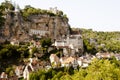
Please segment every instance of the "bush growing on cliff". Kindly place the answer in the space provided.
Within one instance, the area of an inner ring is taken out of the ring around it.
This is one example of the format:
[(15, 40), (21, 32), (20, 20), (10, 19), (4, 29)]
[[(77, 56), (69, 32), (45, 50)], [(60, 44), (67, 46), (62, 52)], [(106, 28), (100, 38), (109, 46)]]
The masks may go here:
[(39, 15), (40, 14), (52, 16), (58, 16), (66, 18), (68, 17), (62, 13), (64, 12), (61, 11), (58, 11), (56, 14), (48, 10), (44, 10), (37, 8), (39, 9), (29, 6), (31, 5), (26, 5), (24, 9), (22, 10), (22, 14), (24, 18), (24, 19), (28, 19), (26, 18), (32, 15)]

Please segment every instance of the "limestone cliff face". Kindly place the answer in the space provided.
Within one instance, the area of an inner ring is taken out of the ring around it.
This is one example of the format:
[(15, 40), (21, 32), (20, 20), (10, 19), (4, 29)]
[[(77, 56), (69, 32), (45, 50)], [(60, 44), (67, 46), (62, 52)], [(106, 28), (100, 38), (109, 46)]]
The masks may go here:
[(27, 20), (24, 20), (20, 12), (8, 12), (5, 17), (6, 19), (5, 24), (1, 30), (1, 39), (11, 40), (15, 38), (16, 39), (21, 40), (19, 41), (23, 41), (31, 39), (32, 36), (33, 38), (33, 35), (39, 36), (40, 37), (45, 36), (49, 37), (53, 39), (59, 39), (64, 35), (70, 34), (69, 33), (70, 31), (70, 27), (68, 23), (68, 19), (64, 17), (56, 16), (51, 16), (47, 14), (32, 15), (27, 18)]

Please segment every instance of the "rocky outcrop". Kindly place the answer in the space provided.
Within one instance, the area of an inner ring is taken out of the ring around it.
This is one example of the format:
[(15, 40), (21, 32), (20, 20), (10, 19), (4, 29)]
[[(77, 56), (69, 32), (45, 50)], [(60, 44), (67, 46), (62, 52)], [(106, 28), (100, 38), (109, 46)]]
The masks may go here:
[(5, 20), (5, 25), (2, 27), (1, 32), (1, 37), (0, 39), (7, 40), (11, 40), (15, 38), (16, 39), (20, 41), (28, 41), (33, 37), (35, 36), (40, 38), (41, 37), (45, 36), (49, 37), (53, 39), (59, 39), (64, 35), (65, 35), (69, 34), (70, 30), (70, 27), (68, 23), (68, 19), (66, 17), (58, 16), (51, 16), (47, 14), (43, 14), (31, 15), (25, 20), (24, 21), (23, 17), (19, 11), (18, 12), (14, 12), (10, 11), (12, 12), (9, 11), (5, 16), (6, 22)]

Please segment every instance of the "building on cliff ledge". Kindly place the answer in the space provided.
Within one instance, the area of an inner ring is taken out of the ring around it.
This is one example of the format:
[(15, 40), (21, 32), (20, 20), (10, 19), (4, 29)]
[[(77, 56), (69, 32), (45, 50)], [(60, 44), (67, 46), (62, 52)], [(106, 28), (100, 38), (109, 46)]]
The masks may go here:
[[(59, 49), (62, 48), (63, 49), (63, 53), (64, 55), (73, 56), (76, 54), (78, 57), (79, 56), (83, 53), (83, 42), (82, 37), (79, 33), (78, 35), (72, 35), (68, 36), (65, 38), (63, 38), (59, 40), (55, 40), (54, 44), (52, 45)], [(77, 54), (75, 53), (79, 53)], [(65, 53), (64, 54), (64, 52), (65, 52)]]
[(48, 32), (50, 31), (42, 30), (30, 29), (29, 34), (29, 35), (33, 36), (31, 35), (35, 35), (39, 38), (42, 38), (40, 37), (45, 36), (50, 33)]

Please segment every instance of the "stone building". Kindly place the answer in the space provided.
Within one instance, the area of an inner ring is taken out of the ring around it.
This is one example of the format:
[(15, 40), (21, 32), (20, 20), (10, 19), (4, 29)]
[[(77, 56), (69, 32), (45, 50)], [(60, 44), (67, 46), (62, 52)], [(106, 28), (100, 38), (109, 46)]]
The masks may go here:
[[(74, 56), (75, 54), (78, 55), (78, 56), (82, 54), (83, 52), (83, 40), (81, 35), (79, 34), (77, 35), (72, 35), (68, 36), (65, 38), (59, 39), (61, 40), (56, 40), (54, 44), (53, 45), (57, 47), (55, 48), (61, 48), (66, 51), (62, 51), (66, 53), (62, 53), (64, 54), (68, 54), (66, 52), (68, 52), (69, 56)], [(69, 50), (70, 51), (67, 51), (65, 50)], [(77, 53), (78, 54), (76, 54), (76, 53)]]
[(36, 36), (41, 38), (41, 36), (46, 36), (48, 34), (49, 36), (49, 31), (42, 30), (30, 29), (29, 34), (30, 35), (36, 35)]

